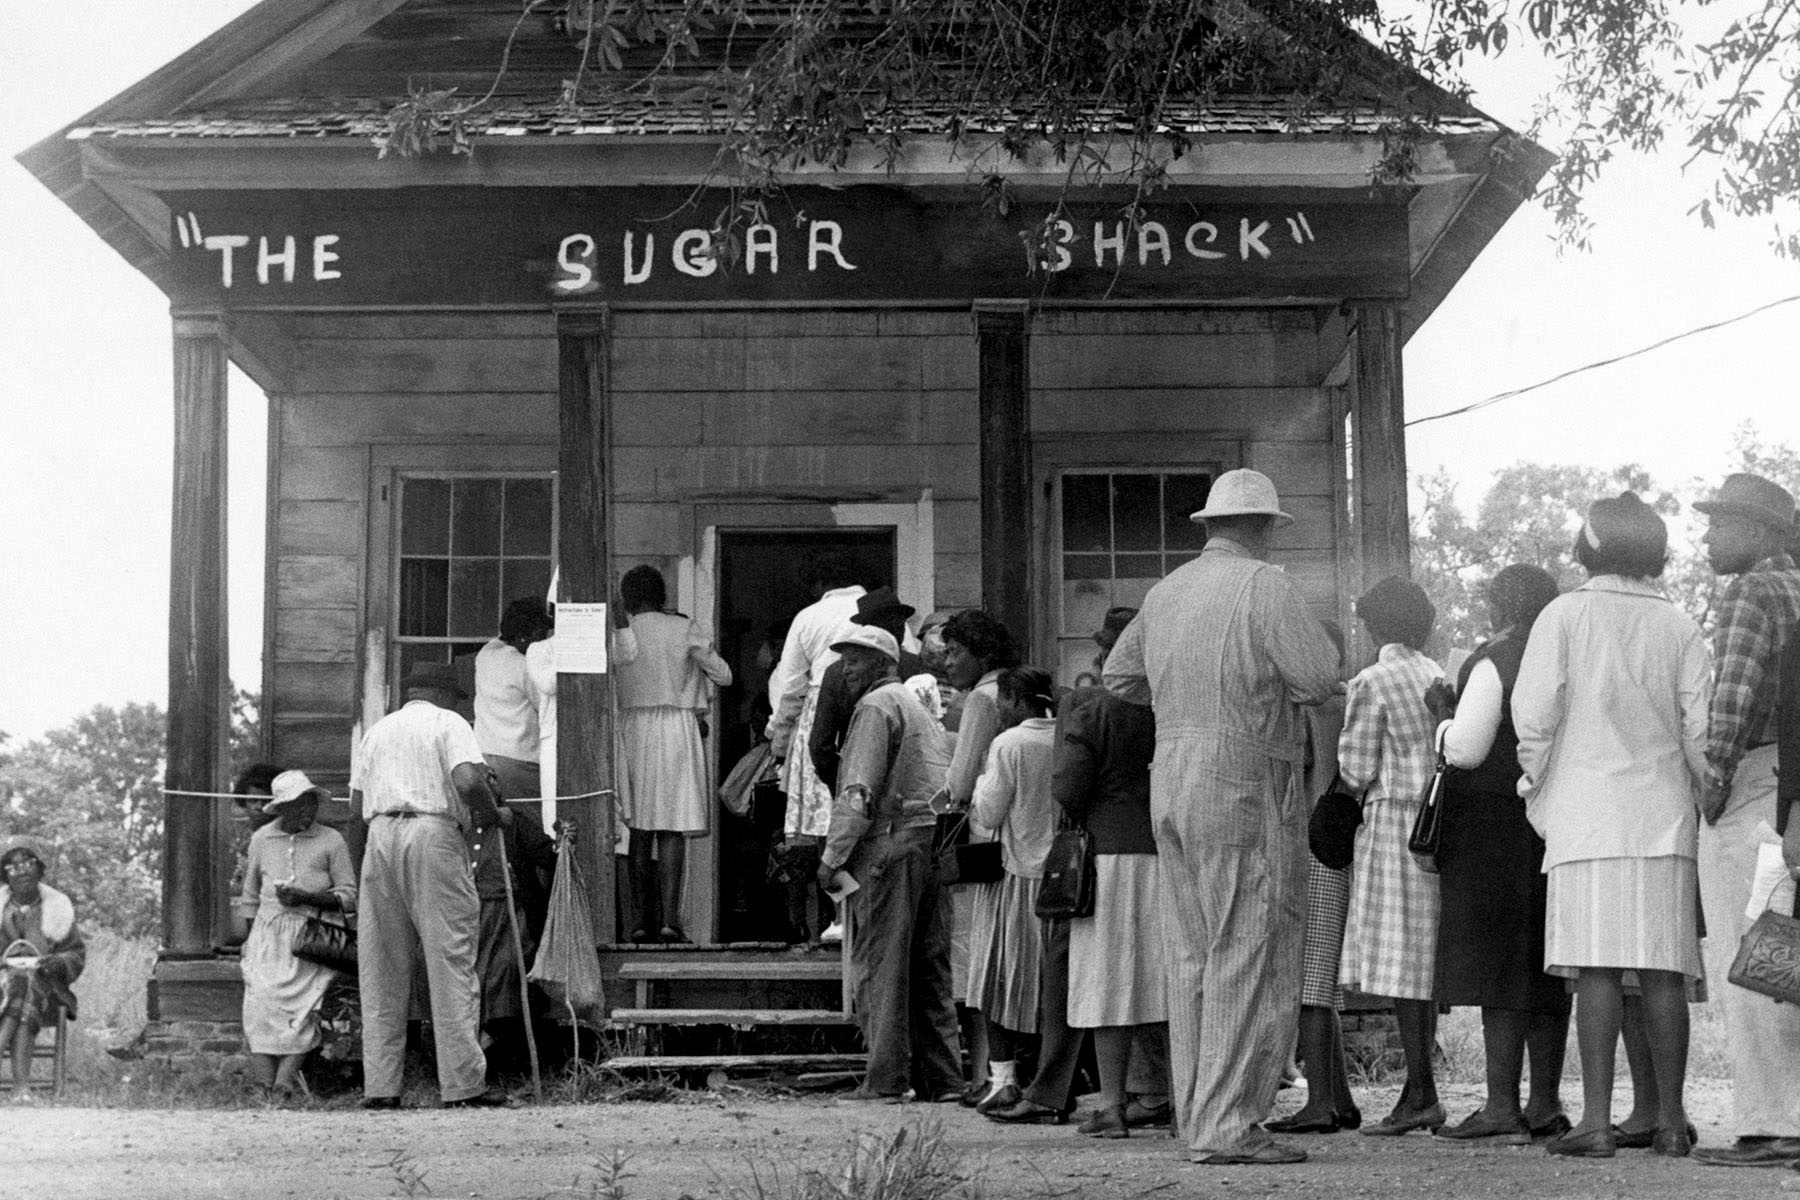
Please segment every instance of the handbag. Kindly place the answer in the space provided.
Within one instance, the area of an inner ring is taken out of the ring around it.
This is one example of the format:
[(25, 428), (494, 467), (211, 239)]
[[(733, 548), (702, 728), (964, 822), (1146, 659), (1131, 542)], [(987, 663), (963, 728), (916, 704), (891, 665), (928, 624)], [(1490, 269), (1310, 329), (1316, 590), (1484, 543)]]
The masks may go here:
[(1039, 919), (1054, 920), (1091, 917), (1095, 910), (1095, 851), (1091, 835), (1083, 826), (1070, 824), (1056, 833), (1045, 861), (1041, 885), (1034, 911)]
[(1408, 849), (1420, 871), (1436, 875), (1439, 870), (1437, 858), (1442, 842), (1444, 786), (1447, 764), (1441, 751), (1437, 756), (1433, 776), (1426, 788), (1408, 840)]
[(764, 741), (755, 745), (739, 759), (718, 788), (719, 799), (726, 810), (736, 816), (748, 819), (753, 815), (755, 794), (758, 788), (774, 776), (777, 770), (770, 742)]
[(1356, 831), (1364, 820), (1360, 796), (1345, 785), (1339, 775), (1324, 796), (1319, 799), (1310, 817), (1308, 831), (1309, 849), (1321, 865), (1333, 870), (1347, 869), (1353, 860)]
[(997, 882), (1003, 878), (1004, 868), (1000, 843), (996, 841), (975, 842), (970, 839), (967, 812), (939, 814), (934, 840), (940, 886)]
[(307, 917), (294, 936), (290, 948), (295, 957), (349, 974), (355, 974), (358, 968), (356, 931), (351, 927), (334, 923), (317, 916)]
[(1800, 892), (1796, 893), (1793, 915), (1778, 913), (1771, 909), (1760, 914), (1743, 937), (1727, 976), (1728, 982), (1783, 1002), (1800, 1004)]

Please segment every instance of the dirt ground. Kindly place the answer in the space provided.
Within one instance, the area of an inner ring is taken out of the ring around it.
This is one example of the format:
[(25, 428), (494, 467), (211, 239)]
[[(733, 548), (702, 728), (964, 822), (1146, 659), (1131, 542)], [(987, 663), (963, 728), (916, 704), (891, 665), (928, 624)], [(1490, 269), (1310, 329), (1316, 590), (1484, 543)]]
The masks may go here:
[[(1003, 1128), (957, 1106), (873, 1106), (825, 1097), (774, 1100), (729, 1089), (684, 1103), (575, 1105), (491, 1111), (409, 1110), (388, 1115), (342, 1110), (155, 1111), (23, 1105), (0, 1116), (0, 1197), (79, 1200), (195, 1200), (202, 1197), (322, 1200), (417, 1195), (505, 1200), (591, 1194), (599, 1163), (620, 1150), (630, 1155), (625, 1194), (658, 1200), (757, 1200), (750, 1168), (828, 1167), (859, 1132), (892, 1134), (908, 1122), (937, 1121), (967, 1170), (980, 1175), (984, 1196), (1136, 1200), (1156, 1196), (1344, 1198), (1361, 1197), (1736, 1197), (1794, 1195), (1796, 1171), (1715, 1169), (1627, 1150), (1611, 1161), (1577, 1162), (1550, 1158), (1539, 1148), (1468, 1148), (1414, 1134), (1394, 1141), (1341, 1134), (1297, 1139), (1314, 1157), (1305, 1165), (1257, 1168), (1192, 1167), (1161, 1130), (1116, 1143), (1079, 1138), (1070, 1127)], [(1725, 1142), (1726, 1086), (1705, 1079), (1691, 1086), (1690, 1105), (1704, 1144)], [(1478, 1104), (1477, 1089), (1455, 1085), (1443, 1097), (1454, 1120)], [(1378, 1114), (1392, 1105), (1395, 1088), (1359, 1089), (1365, 1113)], [(1302, 1094), (1287, 1092), (1280, 1111), (1296, 1108)], [(1616, 1115), (1630, 1105), (1622, 1088)]]

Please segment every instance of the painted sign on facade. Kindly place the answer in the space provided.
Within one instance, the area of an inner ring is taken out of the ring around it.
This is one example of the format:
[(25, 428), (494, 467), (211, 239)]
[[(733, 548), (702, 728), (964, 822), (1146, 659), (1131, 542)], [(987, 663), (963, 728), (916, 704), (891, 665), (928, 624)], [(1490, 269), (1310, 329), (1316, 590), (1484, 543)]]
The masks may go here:
[(790, 188), (749, 218), (728, 222), (729, 192), (666, 188), (525, 189), (417, 188), (359, 192), (213, 193), (171, 197), (175, 272), (183, 298), (235, 307), (299, 307), (355, 304), (532, 305), (579, 299), (658, 302), (1045, 299), (1159, 299), (1404, 298), (1408, 286), (1405, 207), (1370, 196), (1292, 189), (1254, 193), (1172, 189), (1133, 210), (1117, 198), (1061, 204), (1016, 204), (1002, 216), (958, 188), (936, 195), (885, 187)]

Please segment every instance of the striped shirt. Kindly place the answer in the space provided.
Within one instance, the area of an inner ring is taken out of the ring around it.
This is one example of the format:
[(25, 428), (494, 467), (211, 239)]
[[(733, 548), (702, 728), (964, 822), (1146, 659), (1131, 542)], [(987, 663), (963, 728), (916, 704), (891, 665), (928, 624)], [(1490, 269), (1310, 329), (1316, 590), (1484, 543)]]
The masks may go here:
[(1368, 801), (1388, 799), (1417, 804), (1435, 769), (1434, 726), (1422, 697), (1427, 688), (1442, 677), (1442, 669), (1431, 659), (1401, 642), (1382, 646), (1377, 662), (1356, 675), (1348, 685), (1344, 726), (1338, 742), (1338, 771), (1351, 788), (1370, 787)]
[(1800, 570), (1785, 552), (1761, 560), (1752, 569), (1732, 581), (1723, 594), (1713, 640), (1716, 681), (1710, 708), (1706, 756), (1711, 765), (1729, 781), (1745, 751), (1775, 741), (1779, 655), (1800, 622)]
[(447, 814), (462, 822), (467, 817), (450, 775), (461, 764), (484, 764), (483, 754), (470, 725), (457, 713), (423, 700), (412, 700), (376, 723), (364, 737), (352, 769), (350, 788), (361, 793), (364, 819), (395, 810)]

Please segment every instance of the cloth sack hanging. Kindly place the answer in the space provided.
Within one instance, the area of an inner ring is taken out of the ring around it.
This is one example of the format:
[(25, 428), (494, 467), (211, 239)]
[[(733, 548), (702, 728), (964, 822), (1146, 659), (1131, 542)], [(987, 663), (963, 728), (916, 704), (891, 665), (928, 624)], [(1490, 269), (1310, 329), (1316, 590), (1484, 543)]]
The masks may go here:
[(767, 741), (760, 741), (741, 757), (718, 788), (719, 799), (727, 811), (738, 817), (750, 819), (754, 813), (755, 794), (760, 787), (774, 779), (778, 770), (772, 750), (772, 744)]
[(561, 1010), (569, 1025), (599, 1025), (605, 1020), (605, 998), (585, 880), (565, 835), (559, 839), (557, 864), (542, 937), (526, 980), (538, 985)]

